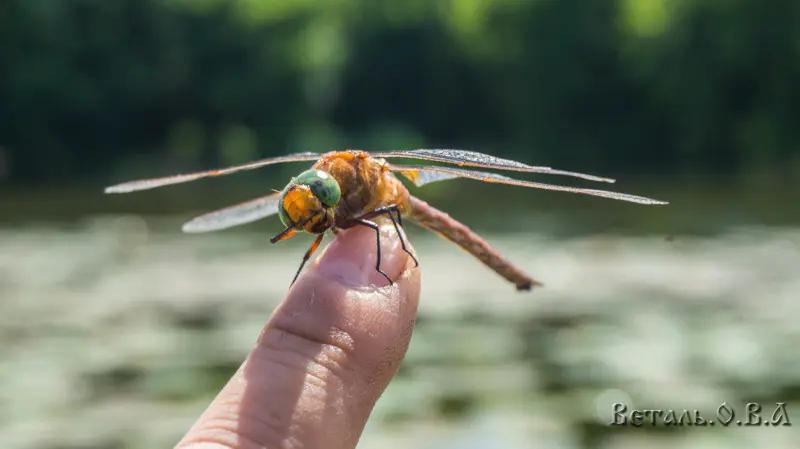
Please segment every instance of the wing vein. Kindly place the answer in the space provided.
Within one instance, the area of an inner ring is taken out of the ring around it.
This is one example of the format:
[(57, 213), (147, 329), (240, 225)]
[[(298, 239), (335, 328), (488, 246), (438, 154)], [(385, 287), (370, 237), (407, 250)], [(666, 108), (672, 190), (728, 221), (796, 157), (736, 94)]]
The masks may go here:
[(198, 233), (209, 232), (233, 227), (249, 223), (266, 218), (277, 213), (280, 200), (280, 193), (275, 193), (261, 197), (201, 215), (184, 224), (182, 230), (187, 233)]
[(570, 192), (642, 204), (655, 205), (669, 204), (667, 202), (639, 196), (610, 191), (563, 186), (516, 179), (494, 173), (468, 170), (450, 167), (430, 166), (418, 166), (389, 164), (390, 170), (399, 172), (413, 181), (419, 186), (432, 182), (441, 181), (458, 177), (496, 183), (536, 188), (546, 190)]
[(218, 169), (195, 172), (155, 178), (144, 179), (126, 182), (105, 188), (105, 193), (126, 193), (151, 189), (164, 186), (188, 182), (208, 177), (214, 177), (226, 175), (242, 171), (255, 169), (278, 163), (307, 161), (318, 159), (322, 154), (316, 153), (306, 152), (263, 159), (246, 163)]
[(412, 150), (398, 150), (370, 153), (377, 157), (389, 158), (394, 157), (426, 160), (463, 166), (497, 169), (502, 170), (526, 172), (568, 176), (601, 182), (614, 183), (614, 179), (576, 172), (560, 170), (542, 166), (532, 166), (516, 161), (505, 159), (482, 153), (471, 151), (451, 149), (416, 149)]

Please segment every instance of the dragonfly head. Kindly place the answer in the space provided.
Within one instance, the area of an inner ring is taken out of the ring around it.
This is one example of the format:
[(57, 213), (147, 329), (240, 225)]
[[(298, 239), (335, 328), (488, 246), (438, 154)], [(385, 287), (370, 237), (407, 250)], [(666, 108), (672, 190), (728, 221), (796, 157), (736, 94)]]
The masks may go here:
[(280, 219), (287, 228), (294, 228), (315, 234), (323, 233), (334, 225), (334, 210), (341, 197), (341, 191), (338, 182), (326, 172), (312, 169), (304, 172), (291, 180), (281, 193), (279, 212)]

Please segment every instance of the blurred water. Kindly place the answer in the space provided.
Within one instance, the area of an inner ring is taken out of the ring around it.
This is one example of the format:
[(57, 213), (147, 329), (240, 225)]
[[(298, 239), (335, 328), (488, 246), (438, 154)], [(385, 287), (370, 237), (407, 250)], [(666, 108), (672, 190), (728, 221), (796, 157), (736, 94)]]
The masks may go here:
[[(521, 294), (467, 255), (437, 238), (410, 230), (424, 268), (420, 318), (404, 367), (377, 406), (359, 448), (628, 448), (795, 447), (799, 434), (793, 427), (769, 428), (608, 428), (611, 404), (620, 398), (640, 408), (700, 409), (712, 417), (721, 403), (787, 401), (790, 419), (800, 401), (800, 302), (800, 228), (743, 228), (709, 238), (624, 237), (603, 235), (558, 240), (532, 233), (486, 235), (495, 246), (547, 286), (530, 294)], [(307, 241), (290, 241), (272, 247), (263, 233), (223, 233), (194, 236), (180, 235), (172, 222), (161, 225), (131, 217), (98, 217), (80, 225), (0, 228), (0, 440), (5, 448), (170, 448), (184, 433), (240, 363), (292, 277)]]

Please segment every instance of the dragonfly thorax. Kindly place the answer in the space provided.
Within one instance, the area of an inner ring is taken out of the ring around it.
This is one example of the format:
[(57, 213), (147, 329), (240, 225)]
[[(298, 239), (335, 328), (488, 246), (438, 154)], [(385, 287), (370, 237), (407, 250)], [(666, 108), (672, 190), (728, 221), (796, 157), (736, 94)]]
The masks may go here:
[(281, 193), (278, 210), (280, 219), (285, 226), (316, 234), (324, 232), (334, 225), (334, 210), (341, 197), (341, 192), (338, 182), (328, 174), (319, 170), (307, 170), (291, 180)]

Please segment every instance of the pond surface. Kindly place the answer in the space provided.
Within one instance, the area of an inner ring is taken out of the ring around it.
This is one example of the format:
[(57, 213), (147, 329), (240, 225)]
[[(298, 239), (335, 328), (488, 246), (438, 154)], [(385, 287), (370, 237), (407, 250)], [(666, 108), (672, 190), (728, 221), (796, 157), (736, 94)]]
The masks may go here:
[[(742, 408), (746, 402), (761, 402), (765, 409), (785, 401), (790, 419), (800, 420), (800, 229), (791, 227), (740, 227), (704, 237), (659, 234), (591, 233), (554, 238), (542, 225), (533, 230), (489, 231), (484, 237), (547, 287), (524, 295), (449, 243), (412, 228), (408, 229), (424, 268), (420, 317), (404, 367), (377, 405), (359, 448), (503, 449), (795, 447), (800, 435), (795, 427), (608, 427), (614, 401), (645, 409), (696, 409), (712, 419), (723, 402)], [(177, 234), (178, 220), (99, 215), (64, 224), (30, 223), (0, 227), (0, 441), (7, 449), (132, 448), (172, 447), (242, 361), (275, 305), (281, 298), (308, 243), (306, 238), (271, 246), (263, 229), (196, 236)]]

